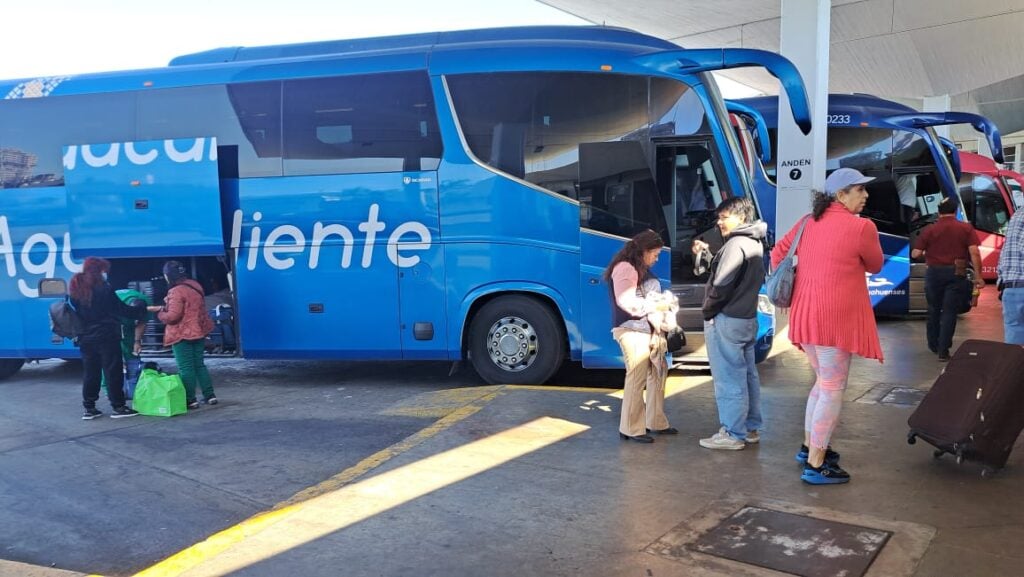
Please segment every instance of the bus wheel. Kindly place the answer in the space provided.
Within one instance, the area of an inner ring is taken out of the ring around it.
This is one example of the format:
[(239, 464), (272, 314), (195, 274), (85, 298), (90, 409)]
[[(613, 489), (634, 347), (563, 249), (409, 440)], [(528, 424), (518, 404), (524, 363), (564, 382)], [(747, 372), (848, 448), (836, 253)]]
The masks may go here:
[(24, 363), (24, 359), (0, 359), (0, 380), (6, 379), (14, 375), (20, 370)]
[(483, 306), (471, 320), (468, 348), (471, 362), (479, 375), (489, 384), (542, 384), (552, 377), (564, 360), (566, 339), (564, 329), (559, 317), (536, 299), (521, 295), (509, 295), (494, 299)]

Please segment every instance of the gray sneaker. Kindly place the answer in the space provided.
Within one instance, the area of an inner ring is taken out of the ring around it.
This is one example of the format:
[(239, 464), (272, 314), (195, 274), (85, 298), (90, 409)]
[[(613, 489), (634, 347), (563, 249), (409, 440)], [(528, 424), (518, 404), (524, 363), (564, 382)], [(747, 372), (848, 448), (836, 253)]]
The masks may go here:
[(746, 437), (745, 442), (749, 444), (755, 444), (759, 443), (760, 439), (759, 431), (754, 430), (752, 431), (748, 431)]
[(743, 450), (746, 442), (733, 438), (723, 426), (716, 434), (708, 438), (700, 439), (699, 443), (702, 447), (710, 449), (729, 450)]

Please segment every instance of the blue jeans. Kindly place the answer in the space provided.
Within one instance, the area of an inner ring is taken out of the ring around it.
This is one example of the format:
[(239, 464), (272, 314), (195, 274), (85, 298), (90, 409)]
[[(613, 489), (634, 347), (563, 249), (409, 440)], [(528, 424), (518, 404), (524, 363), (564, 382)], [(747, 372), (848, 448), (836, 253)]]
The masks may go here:
[(754, 359), (758, 327), (757, 318), (743, 319), (730, 317), (720, 313), (711, 320), (704, 323), (705, 339), (715, 391), (720, 423), (736, 439), (745, 440), (748, 431), (760, 430), (763, 424), (760, 405), (760, 382)]
[(1010, 288), (1003, 291), (1002, 300), (1004, 331), (1004, 339), (1005, 343), (1024, 345), (1024, 288)]

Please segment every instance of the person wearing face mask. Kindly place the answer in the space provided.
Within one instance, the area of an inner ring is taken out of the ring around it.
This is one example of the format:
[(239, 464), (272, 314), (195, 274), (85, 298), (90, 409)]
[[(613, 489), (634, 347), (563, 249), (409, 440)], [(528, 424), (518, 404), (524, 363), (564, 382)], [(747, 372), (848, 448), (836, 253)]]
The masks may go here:
[[(759, 443), (762, 423), (759, 376), (755, 364), (755, 347), (758, 330), (757, 314), (758, 294), (765, 277), (763, 253), (767, 227), (766, 223), (755, 219), (755, 207), (747, 197), (731, 197), (721, 202), (716, 209), (718, 228), (726, 242), (712, 259), (702, 307), (705, 339), (714, 386), (720, 426), (719, 431), (710, 437), (700, 439), (699, 444), (707, 449), (740, 450), (749, 444)], [(695, 254), (709, 247), (698, 239), (692, 246)]]
[[(830, 448), (830, 441), (838, 421), (853, 354), (882, 362), (883, 357), (872, 306), (866, 283), (866, 273), (879, 273), (883, 264), (883, 255), (876, 226), (870, 219), (858, 217), (869, 197), (864, 185), (874, 180), (851, 168), (840, 168), (827, 177), (824, 193), (815, 192), (811, 212), (796, 250), (799, 261), (796, 271), (789, 318), (789, 336), (794, 345), (804, 351), (816, 376), (816, 381), (809, 394), (805, 413), (804, 442), (795, 458), (804, 466), (801, 479), (808, 484), (835, 484), (848, 482), (851, 476), (839, 466), (839, 454)], [(787, 253), (800, 227), (799, 221), (775, 246), (771, 254), (772, 268), (777, 267)]]
[(148, 309), (157, 313), (158, 319), (165, 324), (164, 344), (171, 347), (186, 394), (186, 404), (189, 409), (199, 408), (199, 402), (196, 398), (196, 386), (201, 389), (204, 403), (215, 406), (218, 402), (203, 355), (206, 336), (214, 327), (204, 303), (204, 293), (200, 284), (189, 277), (183, 264), (173, 260), (165, 263), (162, 270), (169, 287), (164, 306), (153, 306)]
[(123, 318), (141, 320), (146, 314), (145, 306), (131, 306), (124, 304), (107, 281), (111, 263), (103, 258), (89, 257), (84, 260), (81, 272), (75, 274), (69, 284), (70, 301), (82, 322), (82, 331), (77, 341), (83, 364), (83, 420), (91, 420), (103, 415), (96, 407), (102, 379), (107, 383), (107, 395), (112, 407), (112, 418), (132, 417), (138, 413), (127, 407), (123, 387), (123, 364), (120, 344), (122, 337), (121, 323)]

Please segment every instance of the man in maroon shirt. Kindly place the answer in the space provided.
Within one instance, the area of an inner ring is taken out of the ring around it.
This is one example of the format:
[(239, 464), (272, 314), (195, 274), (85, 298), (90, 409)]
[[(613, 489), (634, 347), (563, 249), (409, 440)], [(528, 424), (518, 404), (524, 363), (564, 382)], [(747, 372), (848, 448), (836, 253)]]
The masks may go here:
[(984, 287), (984, 281), (981, 277), (981, 262), (976, 231), (969, 223), (958, 221), (955, 216), (957, 206), (956, 201), (948, 197), (939, 204), (939, 217), (937, 222), (927, 227), (918, 238), (910, 256), (918, 259), (923, 253), (927, 267), (925, 282), (925, 290), (928, 307), (927, 330), (928, 348), (938, 354), (939, 360), (948, 361), (960, 305), (971, 296), (963, 292), (969, 290), (964, 282), (966, 263), (969, 256), (975, 272), (975, 283), (978, 288)]

